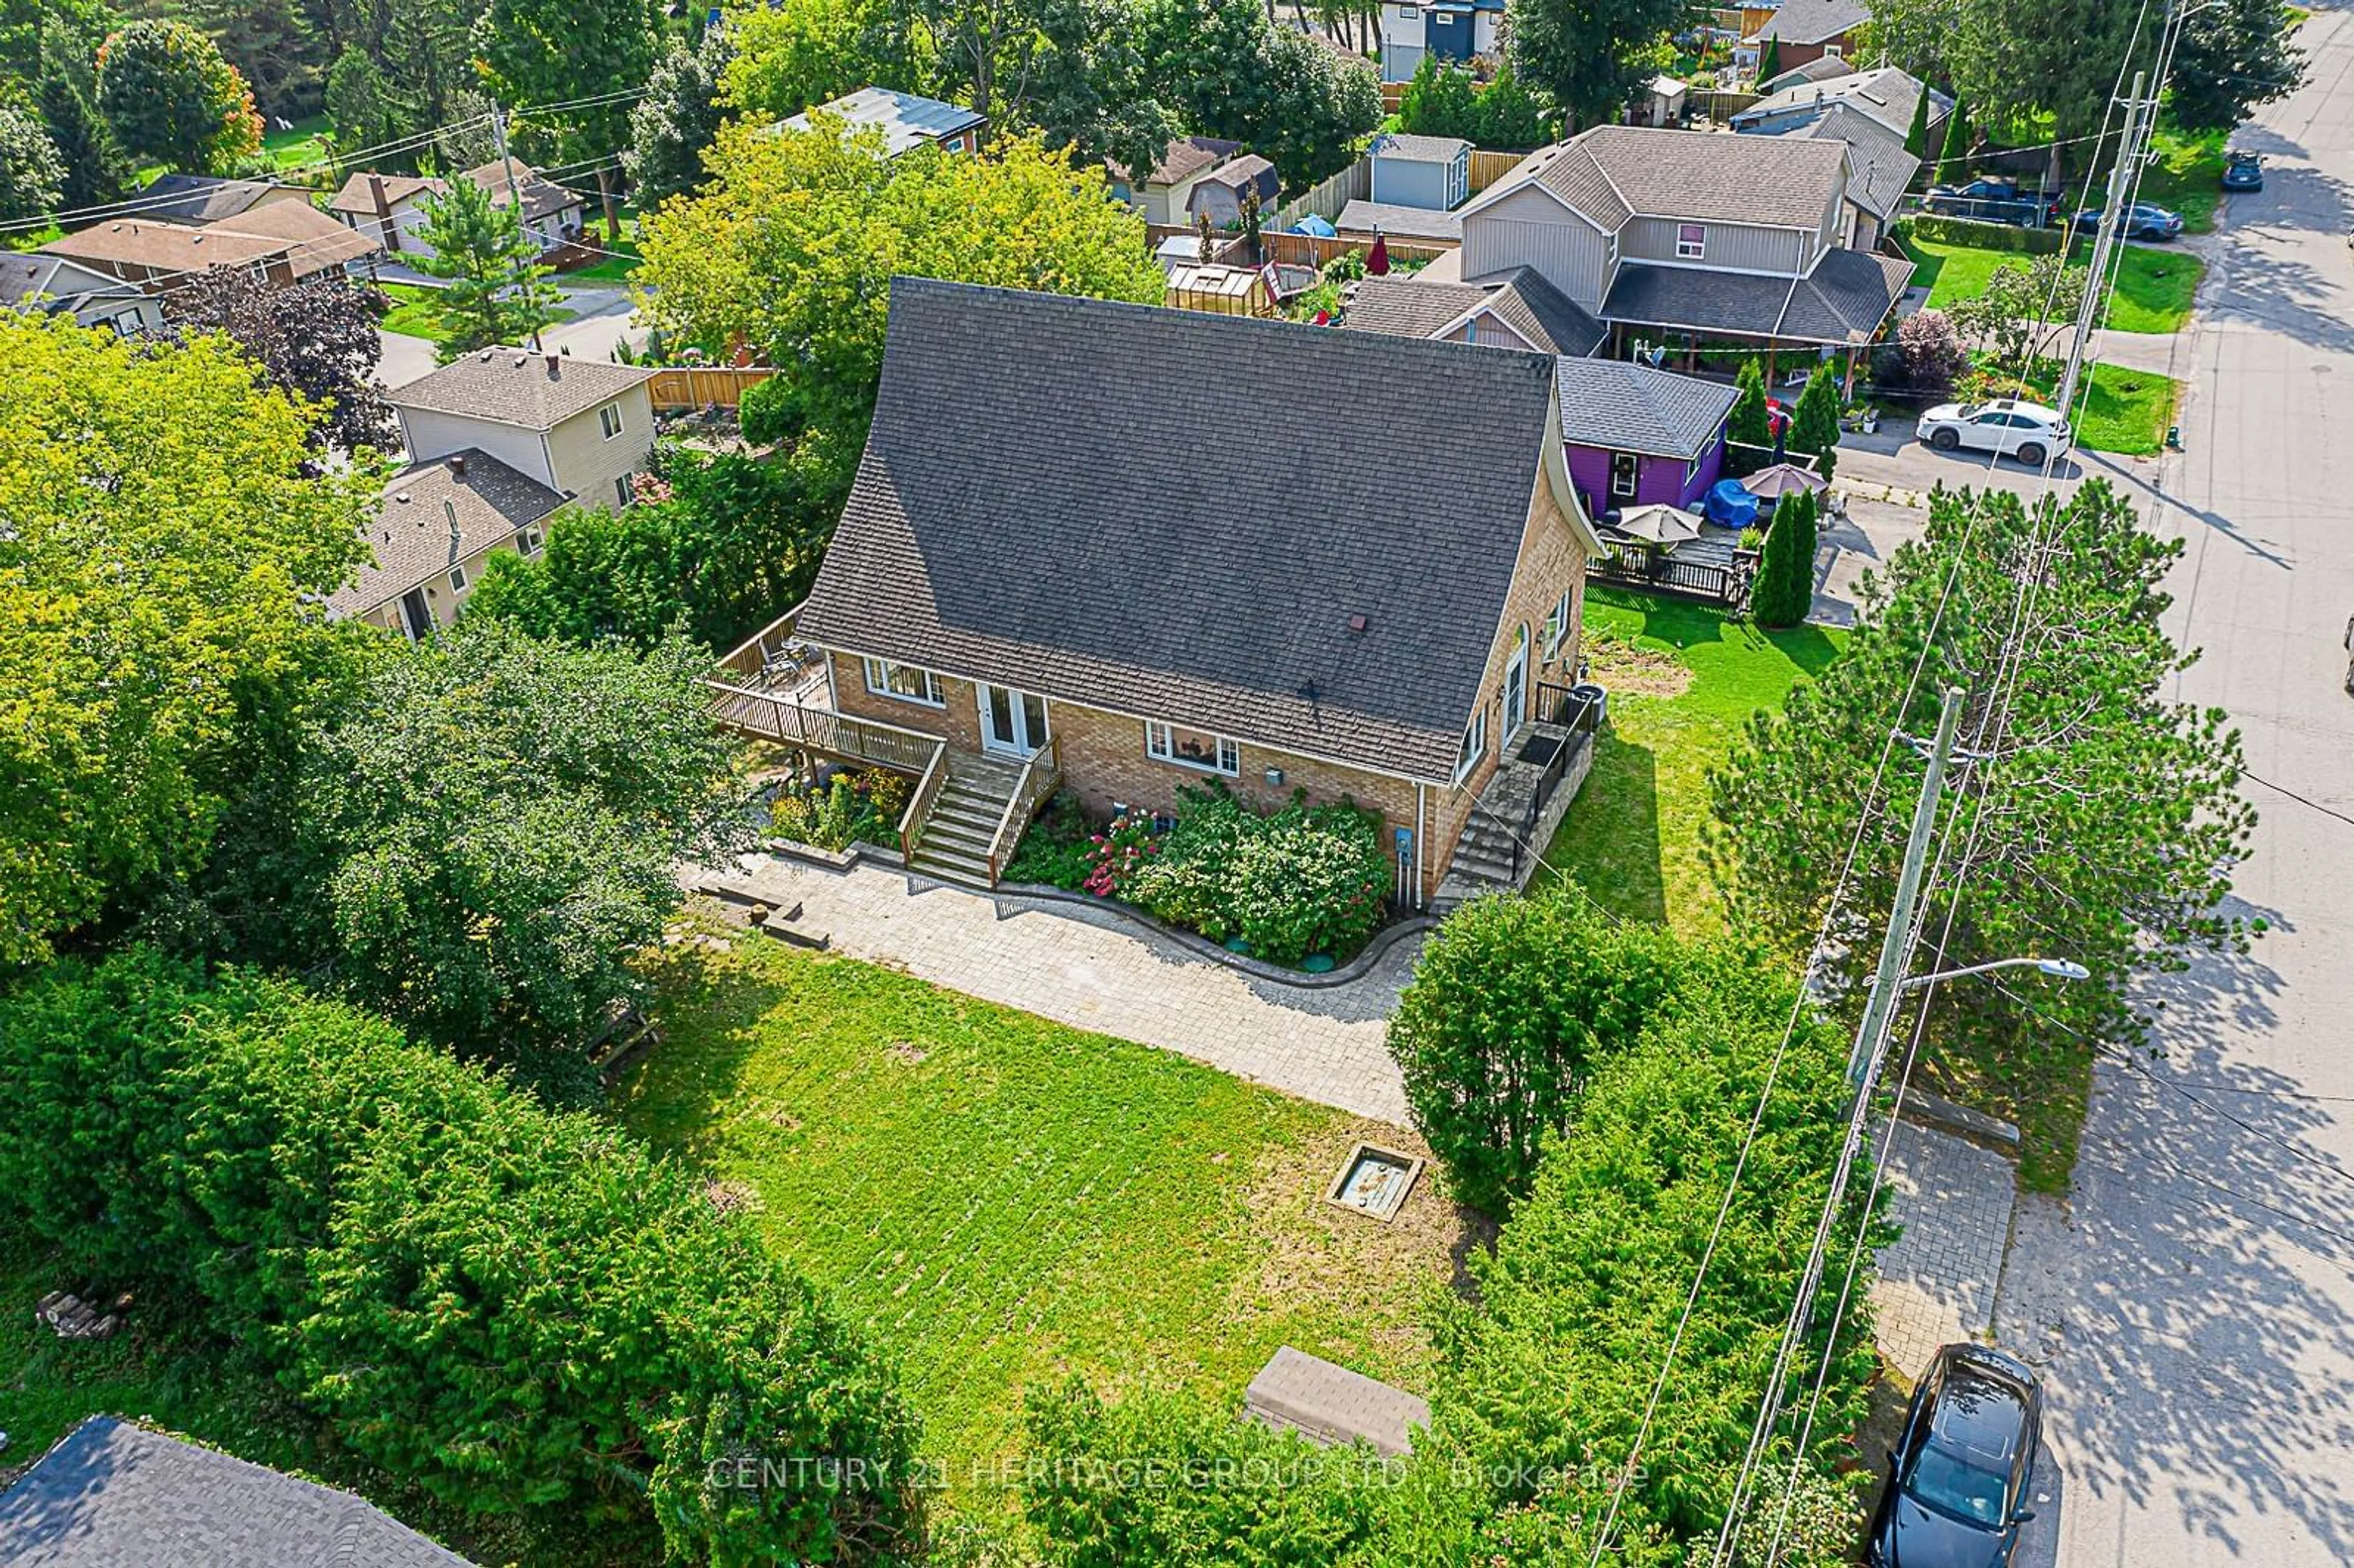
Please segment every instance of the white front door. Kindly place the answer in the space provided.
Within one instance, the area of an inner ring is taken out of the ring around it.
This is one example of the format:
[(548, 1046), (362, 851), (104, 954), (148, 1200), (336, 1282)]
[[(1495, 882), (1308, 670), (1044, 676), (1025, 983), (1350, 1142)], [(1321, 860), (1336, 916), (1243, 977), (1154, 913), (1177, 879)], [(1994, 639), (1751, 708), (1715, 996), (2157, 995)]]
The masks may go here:
[(1514, 645), (1504, 673), (1503, 691), (1503, 737), (1508, 740), (1525, 719), (1529, 645), (1526, 626), (1517, 629)]
[(1044, 746), (1049, 736), (1045, 704), (1043, 697), (1005, 687), (982, 683), (977, 684), (983, 751), (1018, 758), (1026, 758)]

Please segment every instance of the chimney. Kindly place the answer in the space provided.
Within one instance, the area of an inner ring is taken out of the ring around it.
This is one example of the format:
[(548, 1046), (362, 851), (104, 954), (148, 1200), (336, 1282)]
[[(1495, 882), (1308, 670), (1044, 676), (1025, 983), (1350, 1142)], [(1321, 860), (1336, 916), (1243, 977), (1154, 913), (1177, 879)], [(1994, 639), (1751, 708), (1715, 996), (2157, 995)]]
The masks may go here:
[(371, 171), (367, 176), (371, 196), (380, 227), (380, 237), (389, 251), (398, 253), (401, 250), (400, 233), (394, 221), (383, 178), (379, 174)]
[(453, 503), (445, 499), (443, 505), (453, 555), (461, 538), (461, 528)]
[(448, 461), (448, 467), (453, 477), (462, 479), (466, 471), (465, 459), (462, 453), (451, 455)]
[(545, 361), (547, 373), (552, 376), (559, 375), (559, 355), (555, 352), (551, 351), (545, 354)]

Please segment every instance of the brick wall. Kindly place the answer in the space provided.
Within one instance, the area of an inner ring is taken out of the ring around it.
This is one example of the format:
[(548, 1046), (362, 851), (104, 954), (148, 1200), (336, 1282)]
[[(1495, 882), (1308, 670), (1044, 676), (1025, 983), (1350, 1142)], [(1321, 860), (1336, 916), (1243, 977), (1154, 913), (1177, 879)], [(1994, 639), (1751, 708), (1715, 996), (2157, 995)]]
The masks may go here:
[[(1530, 506), (1502, 626), (1494, 634), (1480, 692), (1489, 711), (1489, 753), (1461, 787), (1416, 786), (1412, 780), (1244, 741), (1238, 747), (1239, 773), (1225, 781), (1237, 797), (1262, 810), (1274, 810), (1303, 788), (1313, 804), (1348, 797), (1384, 818), (1385, 845), (1392, 829), (1419, 830), (1416, 845), (1425, 897), (1436, 891), (1480, 789), (1493, 774), (1502, 745), (1502, 687), (1516, 630), (1524, 627), (1531, 644), (1527, 686), (1532, 702), (1539, 682), (1566, 685), (1575, 671), (1585, 566), (1584, 549), (1541, 478)], [(1048, 705), (1066, 787), (1098, 818), (1119, 804), (1165, 813), (1176, 809), (1180, 786), (1204, 783), (1212, 775), (1147, 755), (1142, 718), (1057, 699)], [(940, 736), (956, 751), (981, 750), (978, 696), (974, 682), (942, 674), (943, 705), (934, 706), (869, 693), (859, 657), (836, 652), (832, 657), (835, 700), (841, 711)], [(1549, 658), (1543, 645), (1544, 620), (1564, 589), (1574, 594), (1568, 636)], [(1282, 770), (1280, 785), (1267, 782), (1268, 768)]]

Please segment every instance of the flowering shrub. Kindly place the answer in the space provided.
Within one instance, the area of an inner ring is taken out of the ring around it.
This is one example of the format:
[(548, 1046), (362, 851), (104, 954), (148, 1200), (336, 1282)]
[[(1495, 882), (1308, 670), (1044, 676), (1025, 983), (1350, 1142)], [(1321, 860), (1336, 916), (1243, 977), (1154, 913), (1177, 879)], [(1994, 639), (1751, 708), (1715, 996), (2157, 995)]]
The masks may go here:
[(1085, 890), (1098, 896), (1117, 896), (1129, 881), (1158, 853), (1160, 846), (1150, 818), (1133, 813), (1113, 819), (1103, 833), (1092, 836), (1093, 862), (1083, 884)]
[(769, 836), (833, 851), (845, 850), (853, 842), (896, 842), (898, 823), (910, 797), (911, 786), (903, 776), (882, 769), (837, 772), (824, 788), (784, 784), (771, 805)]
[(1221, 784), (1180, 792), (1185, 803), (1161, 853), (1135, 877), (1129, 895), (1156, 916), (1220, 941), (1239, 936), (1256, 955), (1287, 964), (1319, 952), (1342, 956), (1361, 946), (1381, 922), (1390, 871), (1377, 818), (1347, 800), (1310, 808), (1303, 789), (1284, 809), (1265, 817), (1249, 810)]

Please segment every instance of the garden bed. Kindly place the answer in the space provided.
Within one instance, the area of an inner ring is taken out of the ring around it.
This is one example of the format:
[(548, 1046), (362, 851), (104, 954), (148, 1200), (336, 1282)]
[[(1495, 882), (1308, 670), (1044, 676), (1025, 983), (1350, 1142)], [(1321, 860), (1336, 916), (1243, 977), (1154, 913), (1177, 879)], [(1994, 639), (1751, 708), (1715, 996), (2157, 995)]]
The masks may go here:
[(1032, 824), (1005, 871), (1006, 879), (1090, 896), (1219, 945), (1237, 956), (1314, 974), (1332, 971), (1356, 955), (1388, 918), (1391, 868), (1378, 817), (1344, 800), (1310, 807), (1303, 790), (1272, 814), (1257, 812), (1215, 781), (1180, 790), (1181, 807), (1173, 818), (1133, 812), (1101, 824), (1089, 821), (1073, 797), (1059, 793)]
[(764, 848), (818, 852), (838, 865), (849, 865), (848, 853), (857, 843), (894, 843), (914, 785), (903, 775), (883, 768), (852, 769), (828, 765), (807, 776), (787, 768), (764, 778), (758, 798), (764, 817), (761, 834)]

